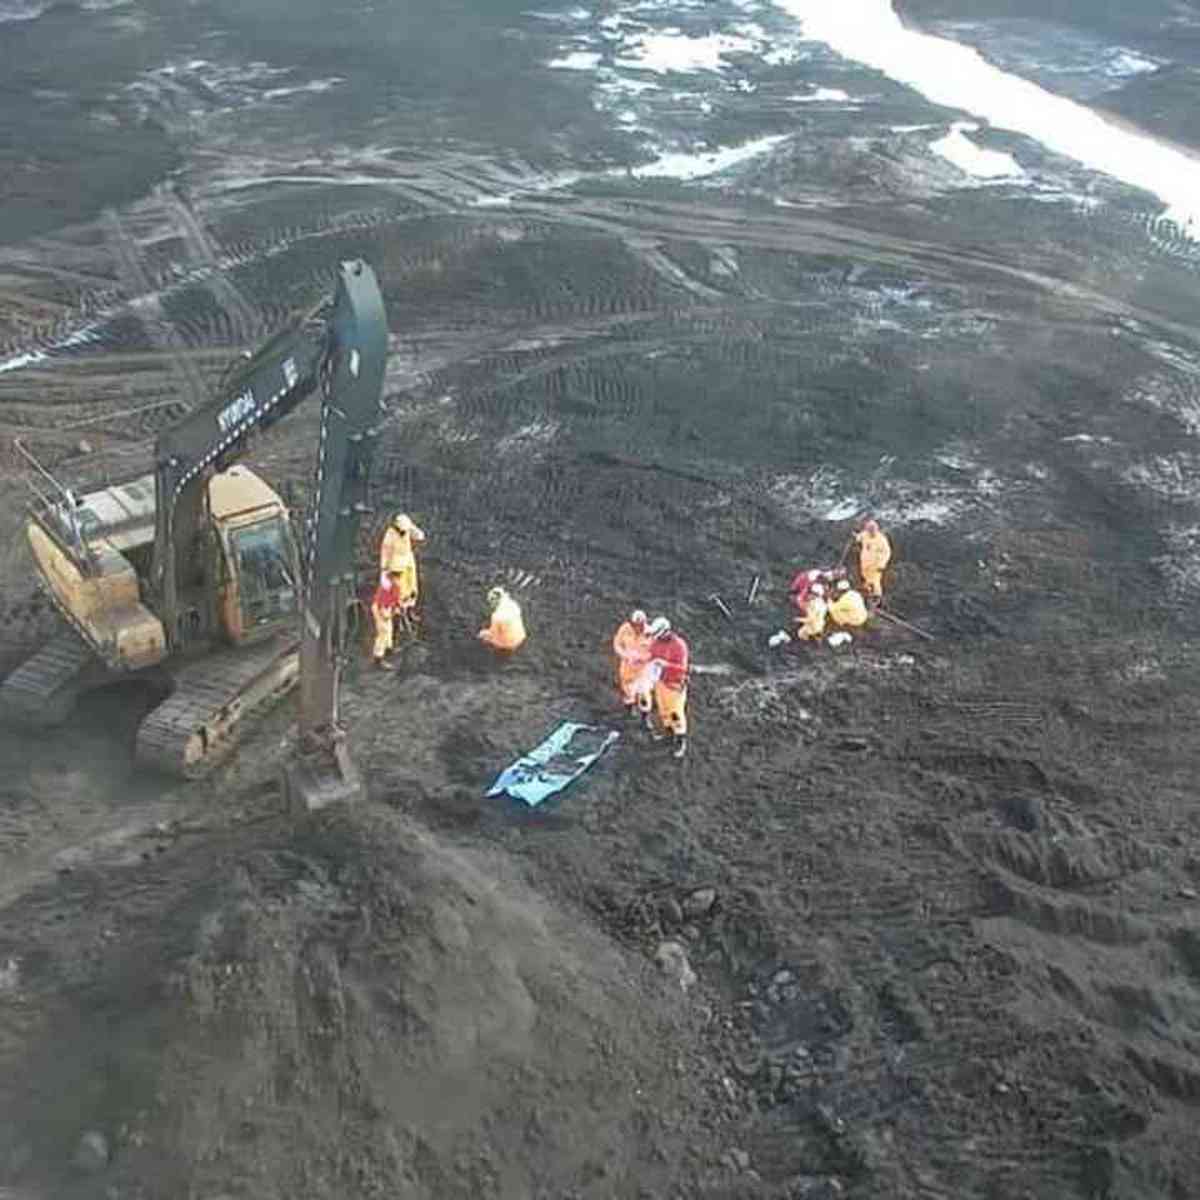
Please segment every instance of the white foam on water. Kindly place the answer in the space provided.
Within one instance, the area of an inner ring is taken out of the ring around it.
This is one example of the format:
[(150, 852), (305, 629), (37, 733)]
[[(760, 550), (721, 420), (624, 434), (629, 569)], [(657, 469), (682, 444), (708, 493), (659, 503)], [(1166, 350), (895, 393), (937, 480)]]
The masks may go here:
[(574, 8), (560, 13), (532, 10), (528, 10), (522, 13), (523, 16), (535, 18), (557, 23), (583, 22), (589, 19), (591, 15), (589, 10), (582, 8)]
[(966, 174), (977, 179), (1007, 181), (1026, 179), (1025, 172), (1011, 155), (979, 146), (965, 135), (978, 130), (978, 125), (965, 122), (955, 122), (950, 132), (930, 145), (930, 149)]
[(805, 95), (792, 95), (786, 98), (792, 102), (801, 103), (848, 102), (852, 99), (844, 90), (819, 87), (813, 93)]
[(785, 135), (772, 135), (750, 141), (739, 146), (723, 148), (714, 152), (688, 153), (670, 152), (662, 155), (652, 163), (633, 169), (632, 174), (637, 177), (668, 177), (683, 180), (690, 180), (713, 175), (767, 153), (776, 145), (785, 140)]
[(49, 361), (51, 352), (87, 344), (94, 341), (97, 335), (98, 324), (94, 321), (54, 343), (46, 350), (36, 350), (20, 353), (0, 362), (0, 373), (10, 372)]
[(896, 81), (912, 87), (934, 103), (961, 110), (999, 127), (1033, 138), (1051, 150), (1130, 185), (1150, 191), (1162, 199), (1168, 217), (1183, 229), (1191, 227), (1200, 233), (1200, 160), (1157, 140), (1109, 122), (1090, 109), (991, 65), (974, 48), (905, 28), (888, 0), (776, 0), (779, 6), (800, 21), (807, 38), (824, 43), (844, 57), (877, 70)]
[(1160, 62), (1150, 59), (1136, 52), (1122, 49), (1114, 53), (1105, 65), (1105, 73), (1115, 78), (1124, 79), (1135, 75), (1155, 72), (1162, 66)]
[(1170, 552), (1153, 560), (1154, 565), (1164, 577), (1173, 594), (1190, 598), (1200, 594), (1200, 525), (1169, 525), (1161, 531)]
[(1144, 488), (1167, 500), (1179, 502), (1200, 500), (1200, 453), (1180, 452), (1170, 455), (1158, 455), (1134, 464), (1123, 471), (1120, 476), (1123, 482)]
[(274, 100), (289, 96), (306, 93), (323, 93), (347, 82), (343, 77), (329, 77), (329, 78), (313, 80), (307, 83), (288, 87), (268, 89), (262, 93), (264, 100)]
[(553, 69), (578, 70), (589, 70), (597, 68), (601, 60), (601, 55), (597, 52), (577, 50), (568, 53), (547, 63), (547, 66)]
[(630, 78), (607, 71), (600, 71), (601, 78), (595, 86), (597, 90), (603, 93), (618, 96), (635, 95), (661, 90), (660, 85), (655, 82)]
[(758, 46), (758, 41), (744, 35), (712, 34), (702, 37), (691, 37), (678, 30), (667, 31), (642, 35), (633, 40), (615, 64), (622, 68), (647, 70), (659, 73), (705, 70), (714, 71), (721, 69), (723, 56), (732, 52), (754, 52)]
[(0, 361), (0, 373), (18, 370), (47, 361), (48, 355), (41, 351), (34, 351), (19, 354), (6, 360)]
[(0, 23), (33, 20), (42, 15), (52, 5), (48, 2), (43, 3), (32, 0), (0, 0)]
[(529, 180), (518, 188), (495, 194), (480, 195), (471, 201), (471, 206), (480, 208), (501, 207), (509, 207), (515, 199), (528, 195), (542, 194), (569, 188), (585, 177), (579, 173), (564, 173), (564, 174)]

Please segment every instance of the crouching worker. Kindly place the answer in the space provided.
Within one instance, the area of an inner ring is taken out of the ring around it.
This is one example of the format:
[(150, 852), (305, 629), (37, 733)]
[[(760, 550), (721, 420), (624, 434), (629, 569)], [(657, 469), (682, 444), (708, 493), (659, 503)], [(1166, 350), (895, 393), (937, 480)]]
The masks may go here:
[(817, 582), (810, 589), (803, 615), (799, 620), (796, 636), (803, 640), (815, 640), (820, 638), (824, 633), (828, 612), (824, 586)]
[(489, 625), (478, 632), (478, 638), (498, 652), (508, 654), (519, 648), (527, 637), (520, 606), (503, 588), (494, 587), (486, 594), (491, 616)]
[(392, 670), (392, 664), (388, 662), (386, 656), (394, 649), (394, 622), (399, 609), (399, 593), (389, 574), (383, 574), (372, 598), (371, 611), (374, 627), (374, 638), (372, 652), (374, 665), (379, 669)]
[(859, 628), (866, 624), (869, 618), (869, 613), (865, 602), (860, 592), (852, 588), (846, 579), (837, 581), (834, 597), (828, 608), (828, 618), (839, 627)]
[(647, 631), (651, 637), (648, 670), (656, 680), (654, 684), (654, 698), (659, 728), (652, 731), (656, 739), (671, 737), (673, 758), (682, 759), (686, 753), (688, 729), (686, 706), (690, 653), (686, 642), (679, 634), (673, 632), (669, 620), (660, 616), (651, 623)]
[(612, 647), (617, 659), (617, 685), (627, 717), (635, 716), (640, 712), (647, 715), (650, 711), (652, 687), (645, 687), (641, 682), (649, 656), (650, 638), (647, 631), (647, 614), (641, 610), (635, 610), (619, 627), (613, 638)]

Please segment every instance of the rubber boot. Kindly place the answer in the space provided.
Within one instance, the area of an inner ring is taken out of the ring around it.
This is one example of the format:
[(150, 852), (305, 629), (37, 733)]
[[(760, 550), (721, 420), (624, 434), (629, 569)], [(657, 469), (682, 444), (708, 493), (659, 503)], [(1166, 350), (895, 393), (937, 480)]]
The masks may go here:
[(374, 662), (377, 669), (385, 671), (393, 671), (394, 667), (392, 663), (388, 662), (385, 658), (376, 658)]
[(676, 735), (673, 740), (672, 757), (678, 760), (685, 757), (687, 746), (687, 735)]

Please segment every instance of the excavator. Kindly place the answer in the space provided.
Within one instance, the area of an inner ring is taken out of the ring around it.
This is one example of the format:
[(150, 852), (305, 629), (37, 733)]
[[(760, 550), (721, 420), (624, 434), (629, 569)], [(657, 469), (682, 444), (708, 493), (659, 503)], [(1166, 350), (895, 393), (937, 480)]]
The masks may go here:
[[(137, 677), (153, 682), (166, 697), (143, 718), (136, 734), (136, 761), (188, 780), (201, 777), (230, 755), (248, 718), (299, 684), (299, 736), (296, 751), (282, 771), (287, 802), (311, 810), (361, 795), (361, 781), (349, 756), (338, 710), (341, 663), (355, 595), (355, 550), (381, 417), (388, 330), (380, 287), (368, 263), (341, 262), (333, 296), (306, 312), (231, 369), (214, 395), (203, 399), (155, 440), (153, 470), (85, 490), (70, 487), (28, 454), (35, 489), (26, 531), (38, 579), (69, 627), (0, 683), (0, 711), (25, 724), (44, 726), (64, 722), (83, 691)], [(298, 546), (282, 497), (242, 462), (251, 441), (316, 393), (322, 402), (315, 456), (315, 498)]]

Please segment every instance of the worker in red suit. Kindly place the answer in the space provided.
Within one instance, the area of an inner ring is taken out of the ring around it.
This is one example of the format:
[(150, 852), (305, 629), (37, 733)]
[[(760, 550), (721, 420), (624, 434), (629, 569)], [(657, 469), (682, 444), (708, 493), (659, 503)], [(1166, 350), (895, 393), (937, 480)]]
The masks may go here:
[(372, 652), (375, 667), (385, 670), (392, 670), (392, 664), (387, 661), (387, 655), (394, 649), (394, 622), (400, 607), (400, 594), (390, 574), (383, 573), (372, 597), (371, 610), (375, 633)]
[(651, 730), (657, 740), (670, 736), (673, 758), (682, 759), (686, 753), (688, 730), (686, 708), (690, 654), (688, 644), (679, 634), (674, 632), (667, 618), (659, 616), (648, 626), (647, 632), (651, 637), (648, 669), (657, 676), (654, 686), (654, 699), (659, 728)]

